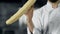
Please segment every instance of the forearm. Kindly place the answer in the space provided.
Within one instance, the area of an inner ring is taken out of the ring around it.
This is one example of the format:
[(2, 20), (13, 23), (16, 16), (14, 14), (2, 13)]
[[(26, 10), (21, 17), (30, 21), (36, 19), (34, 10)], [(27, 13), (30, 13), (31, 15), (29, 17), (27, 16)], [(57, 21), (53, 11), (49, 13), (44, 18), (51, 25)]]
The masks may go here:
[(24, 14), (27, 16), (27, 26), (28, 26), (30, 31), (33, 32), (34, 24), (33, 26), (32, 20), (33, 14), (34, 6), (33, 6), (27, 11), (28, 12)]
[(32, 22), (32, 20), (31, 20), (27, 22), (27, 26), (28, 26), (30, 31), (33, 33), (33, 30), (34, 26)]

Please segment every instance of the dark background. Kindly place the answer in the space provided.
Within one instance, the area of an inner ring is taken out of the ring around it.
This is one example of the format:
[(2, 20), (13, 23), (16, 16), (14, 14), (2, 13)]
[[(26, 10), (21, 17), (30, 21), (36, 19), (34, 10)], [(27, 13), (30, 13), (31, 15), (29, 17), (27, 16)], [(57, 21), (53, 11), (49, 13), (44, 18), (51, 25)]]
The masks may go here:
[[(26, 28), (22, 30), (21, 31), (18, 24), (20, 23), (17, 21), (16, 22), (12, 24), (7, 26), (5, 23), (6, 20), (11, 16), (21, 7), (22, 7), (27, 0), (0, 0), (0, 34), (27, 34)], [(34, 8), (40, 8), (46, 4), (47, 0), (37, 0), (37, 1), (34, 6), (36, 7)]]

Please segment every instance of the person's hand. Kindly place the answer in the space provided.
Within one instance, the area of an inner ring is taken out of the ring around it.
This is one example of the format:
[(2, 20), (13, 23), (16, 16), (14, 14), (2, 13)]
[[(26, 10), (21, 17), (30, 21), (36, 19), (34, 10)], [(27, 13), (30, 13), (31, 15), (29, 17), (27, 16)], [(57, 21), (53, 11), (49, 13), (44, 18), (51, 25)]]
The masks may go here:
[(34, 6), (32, 6), (25, 14), (28, 18), (30, 21), (32, 19), (33, 15)]
[(34, 7), (32, 6), (27, 12), (25, 15), (27, 16), (27, 26), (28, 26), (30, 31), (33, 32), (34, 25), (33, 25), (32, 21), (33, 13)]

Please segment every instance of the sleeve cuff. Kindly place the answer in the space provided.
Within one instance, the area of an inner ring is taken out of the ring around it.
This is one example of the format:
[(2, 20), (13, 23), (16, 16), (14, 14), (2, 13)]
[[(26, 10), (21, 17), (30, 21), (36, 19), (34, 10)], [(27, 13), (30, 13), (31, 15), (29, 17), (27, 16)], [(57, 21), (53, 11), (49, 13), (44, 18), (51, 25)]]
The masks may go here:
[(41, 30), (36, 28), (33, 29), (33, 34), (41, 34)]
[[(41, 30), (36, 28), (33, 28), (33, 34), (41, 34)], [(27, 28), (27, 34), (31, 34), (31, 33), (28, 27)]]

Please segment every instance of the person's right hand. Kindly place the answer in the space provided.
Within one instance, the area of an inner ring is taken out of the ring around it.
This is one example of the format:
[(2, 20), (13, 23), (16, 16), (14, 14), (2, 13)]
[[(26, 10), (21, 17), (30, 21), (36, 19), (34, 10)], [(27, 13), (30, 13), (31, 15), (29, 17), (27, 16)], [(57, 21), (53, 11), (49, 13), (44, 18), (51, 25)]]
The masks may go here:
[(25, 15), (27, 16), (27, 26), (28, 26), (30, 31), (33, 32), (34, 25), (33, 25), (32, 21), (33, 13), (34, 7), (32, 6), (27, 12)]
[(33, 15), (33, 13), (34, 7), (32, 6), (25, 14), (29, 19), (30, 21), (32, 19)]

